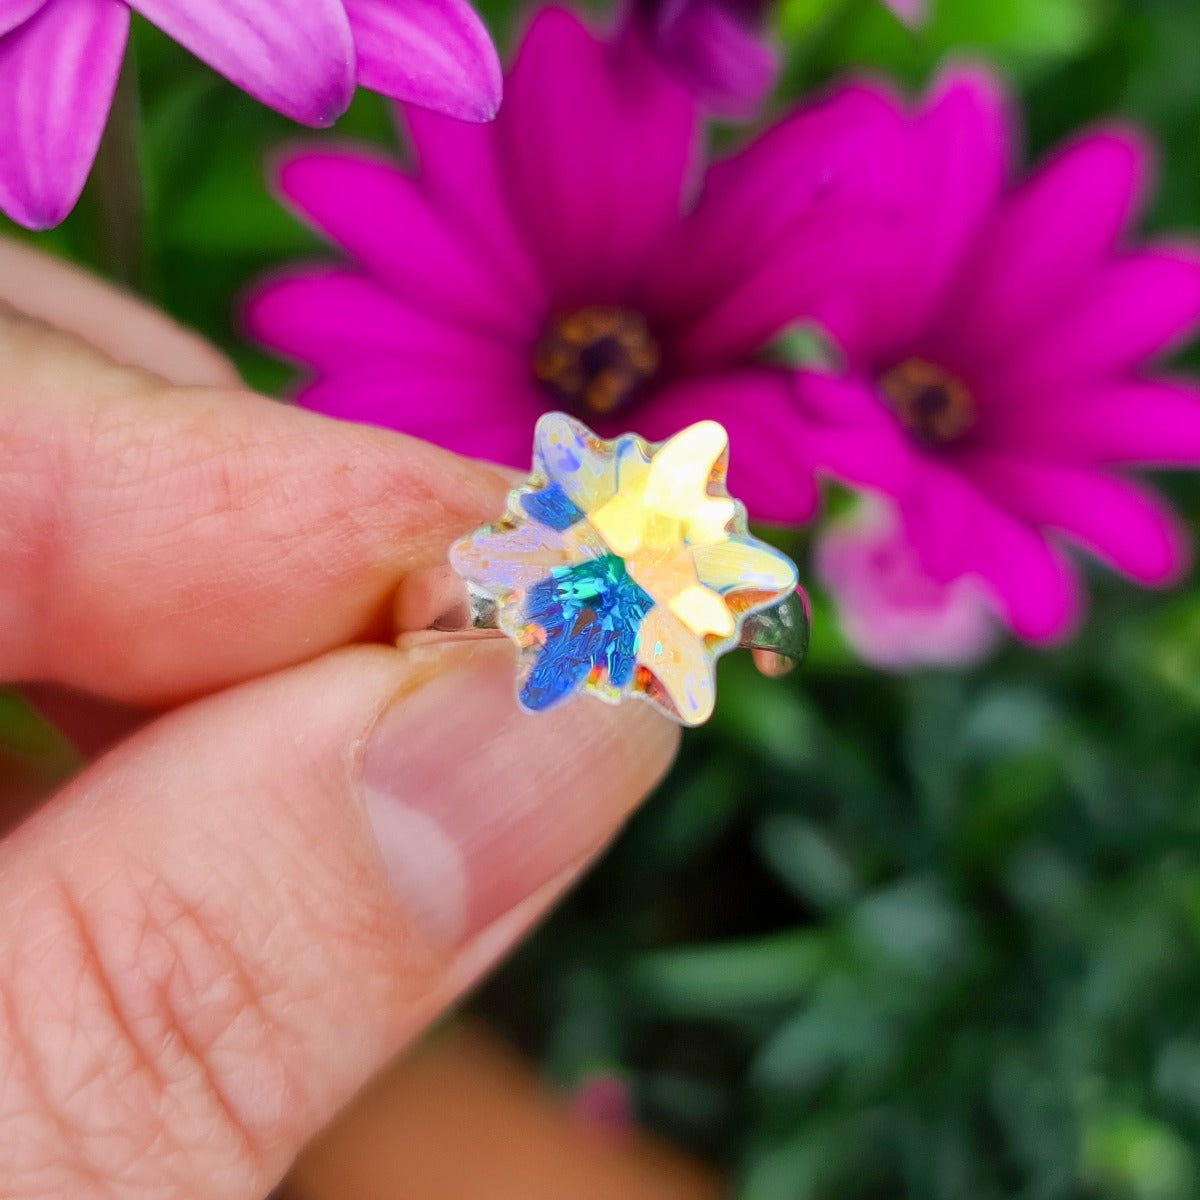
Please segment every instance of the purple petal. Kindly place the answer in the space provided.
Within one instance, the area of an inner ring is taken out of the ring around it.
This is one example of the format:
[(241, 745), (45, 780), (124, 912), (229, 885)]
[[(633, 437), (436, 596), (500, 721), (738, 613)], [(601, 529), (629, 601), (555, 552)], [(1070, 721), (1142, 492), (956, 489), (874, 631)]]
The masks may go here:
[(21, 25), (43, 6), (48, 0), (0, 0), (0, 37)]
[(357, 51), (359, 84), (371, 90), (467, 121), (489, 121), (495, 116), (502, 94), (502, 75), (498, 56), (483, 23), (465, 0), (344, 0)]
[(696, 107), (685, 89), (630, 45), (621, 56), (592, 36), (573, 15), (553, 7), (538, 11), (508, 77), (505, 102), (496, 122), (506, 183), (512, 207), (549, 278), (557, 282), (559, 304), (629, 301), (649, 269), (649, 255), (679, 219), (685, 184), (696, 150)]
[(57, 224), (70, 212), (79, 197), (99, 145), (118, 78), (128, 34), (129, 11), (121, 0), (54, 0), (22, 26), (0, 40), (0, 188), (0, 208), (29, 229), (45, 229)]
[(341, 372), (306, 387), (297, 397), (297, 404), (325, 415), (404, 432), (465, 455), (524, 469), (529, 469), (534, 426), (544, 407), (535, 389), (512, 384), (484, 388), (477, 381), (388, 364)]
[(1185, 540), (1174, 517), (1155, 496), (1131, 483), (1092, 470), (978, 454), (964, 461), (964, 468), (998, 504), (1031, 524), (1060, 531), (1121, 572), (1144, 584), (1163, 585), (1177, 578), (1187, 559)]
[(1102, 465), (1122, 464), (1157, 467), (1200, 466), (1200, 392), (1193, 385), (1162, 380), (1105, 383), (1067, 392), (1035, 393), (985, 413), (986, 446), (1002, 453), (1066, 463)]
[(477, 255), (469, 239), (422, 193), (419, 183), (388, 162), (365, 151), (334, 150), (301, 153), (283, 161), (278, 175), (281, 192), (309, 220), (356, 259), (406, 303), (482, 331), (527, 340), (534, 336), (540, 315), (523, 311), (501, 276)]
[(489, 261), (505, 280), (507, 289), (526, 307), (544, 309), (548, 302), (529, 249), (517, 231), (504, 189), (497, 152), (497, 140), (495, 128), (452, 119), (415, 107), (406, 107), (403, 112), (404, 124), (416, 150), (421, 188), (434, 208), (451, 216), (480, 259)]
[(1146, 174), (1146, 148), (1141, 138), (1131, 131), (1116, 129), (1091, 133), (1061, 149), (997, 208), (979, 237), (939, 321), (935, 340), (956, 346), (960, 355), (984, 355), (1002, 352), (1021, 335), (1042, 325), (1078, 285), (1081, 278), (1111, 253), (1132, 215)]
[(934, 315), (962, 264), (962, 258), (998, 198), (1005, 176), (1013, 138), (1003, 93), (994, 78), (980, 71), (956, 70), (944, 77), (912, 128), (904, 176), (910, 183), (909, 210), (892, 231), (891, 246), (877, 262), (872, 285), (863, 290), (862, 345), (856, 350), (879, 362), (904, 352)]
[(924, 468), (919, 485), (905, 495), (900, 505), (908, 534), (925, 567), (935, 579), (945, 582), (970, 574), (986, 581), (1006, 621), (1018, 636), (1034, 642), (1056, 640), (1068, 633), (1079, 617), (1080, 599), (1076, 577), (1069, 563), (1040, 534), (987, 497), (951, 467), (929, 463)]
[[(776, 124), (739, 153), (709, 168), (697, 207), (678, 227), (656, 268), (652, 282), (653, 306), (680, 319), (694, 319), (771, 262), (788, 238), (805, 238), (812, 220), (825, 220), (827, 213), (852, 208), (865, 213), (871, 205), (883, 210), (907, 164), (900, 110), (891, 97), (870, 86), (848, 85)], [(864, 241), (870, 241), (873, 226), (863, 221)]]
[(753, 519), (794, 524), (807, 520), (818, 508), (818, 497), (813, 478), (813, 463), (808, 451), (809, 432), (793, 394), (789, 375), (781, 370), (748, 369), (677, 383), (652, 396), (635, 415), (638, 433), (654, 441), (666, 440), (686, 426), (703, 419), (713, 419), (725, 426), (730, 438), (729, 486), (731, 494), (745, 503)]
[(870, 215), (855, 211), (829, 212), (823, 210), (810, 216), (804, 226), (779, 243), (738, 286), (706, 296), (711, 307), (679, 334), (675, 350), (692, 370), (747, 358), (763, 350), (769, 342), (789, 325), (804, 321), (836, 326), (838, 307), (854, 277), (848, 268), (870, 231)]
[(959, 666), (979, 660), (994, 646), (999, 630), (996, 614), (980, 581), (968, 575), (943, 584), (927, 576), (892, 507), (870, 499), (862, 501), (848, 518), (835, 519), (821, 530), (814, 548), (815, 573), (836, 602), (838, 620), (847, 639), (859, 656), (874, 665), (897, 670), (927, 664)]
[(369, 277), (344, 269), (319, 267), (278, 276), (256, 287), (245, 303), (243, 314), (249, 334), (281, 354), (326, 373), (401, 360), (421, 369), (441, 367), (448, 374), (475, 377), (483, 389), (489, 380), (529, 375), (526, 359), (511, 346), (474, 333), (454, 323), (440, 320), (401, 301)]
[(927, 0), (880, 0), (883, 4), (893, 12), (901, 21), (911, 26), (915, 26), (924, 22), (928, 14), (928, 5)]
[(762, 32), (755, 29), (720, 0), (693, 0), (670, 6), (673, 11), (646, 30), (656, 51), (672, 69), (682, 77), (694, 93), (715, 111), (733, 116), (751, 116), (773, 85), (779, 69), (779, 56)]
[(1003, 361), (995, 365), (993, 376), (996, 394), (1017, 395), (1099, 378), (1134, 368), (1188, 335), (1200, 320), (1200, 254), (1193, 250), (1160, 248), (1140, 251), (1106, 263), (1082, 280), (1076, 293), (1011, 362)]
[(129, 0), (129, 5), (218, 72), (267, 105), (303, 124), (328, 126), (347, 109), (355, 88), (355, 50), (343, 0)]
[(797, 372), (794, 381), (795, 393), (808, 429), (806, 445), (811, 460), (820, 472), (850, 484), (896, 495), (908, 489), (920, 469), (921, 459), (871, 385), (851, 377), (840, 377), (813, 371)]

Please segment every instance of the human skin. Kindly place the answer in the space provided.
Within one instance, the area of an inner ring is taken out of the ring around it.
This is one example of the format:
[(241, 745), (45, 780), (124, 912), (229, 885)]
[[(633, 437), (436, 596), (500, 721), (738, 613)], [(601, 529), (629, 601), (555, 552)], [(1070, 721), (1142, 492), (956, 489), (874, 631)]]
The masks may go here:
[(677, 745), (676, 729), (645, 706), (577, 702), (536, 718), (519, 713), (512, 697), (513, 650), (502, 640), (395, 643), (391, 606), (405, 574), (443, 560), (450, 539), (500, 511), (509, 482), (493, 469), (398, 435), (329, 421), (247, 393), (220, 354), (150, 310), (26, 249), (0, 242), (0, 680), (28, 685), (82, 747), (107, 747), (20, 821), (0, 843), (0, 1178), (4, 1200), (259, 1199), (276, 1183), (307, 1139), (512, 945), (574, 880), (666, 769)]

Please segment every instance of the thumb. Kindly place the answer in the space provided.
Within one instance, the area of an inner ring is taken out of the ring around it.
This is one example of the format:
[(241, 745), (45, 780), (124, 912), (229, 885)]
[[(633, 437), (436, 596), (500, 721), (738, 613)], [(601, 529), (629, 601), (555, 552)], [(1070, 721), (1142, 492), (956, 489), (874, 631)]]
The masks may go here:
[(0, 1175), (11, 1198), (54, 1195), (249, 1200), (267, 1193), (307, 1139), (373, 1074), (521, 934), (663, 773), (676, 746), (676, 730), (644, 707), (577, 702), (535, 719), (518, 711), (513, 696), (513, 654), (506, 642), (483, 640), (426, 645), (405, 653), (385, 648), (354, 648), (205, 699), (162, 718), (100, 760), (0, 846), (0, 1130)]

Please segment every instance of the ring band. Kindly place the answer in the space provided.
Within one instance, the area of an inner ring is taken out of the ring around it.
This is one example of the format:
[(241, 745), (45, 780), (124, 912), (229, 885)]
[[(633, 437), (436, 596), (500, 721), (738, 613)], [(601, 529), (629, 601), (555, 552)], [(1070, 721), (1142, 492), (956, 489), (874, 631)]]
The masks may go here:
[[(445, 641), (445, 635), (507, 637), (499, 622), (499, 607), (494, 597), (473, 584), (463, 582), (448, 564), (415, 573), (405, 579), (397, 604), (406, 616), (397, 622), (408, 645), (425, 635)], [(772, 607), (750, 614), (743, 623), (736, 648), (750, 651), (757, 669), (765, 676), (776, 678), (786, 675), (804, 662), (808, 650), (811, 625), (810, 610), (804, 590), (798, 587), (792, 594)]]
[(454, 543), (448, 565), (419, 572), (404, 582), (396, 600), (396, 624), (408, 637), (505, 635), (518, 646), (517, 697), (527, 712), (544, 711), (583, 691), (611, 703), (641, 698), (684, 725), (700, 725), (714, 711), (716, 658), (740, 646), (750, 649), (761, 672), (782, 676), (806, 657), (810, 619), (793, 561), (748, 532), (746, 510), (727, 491), (728, 435), (717, 422), (703, 421), (658, 444), (629, 433), (608, 442), (568, 415), (553, 412), (540, 418), (535, 431), (533, 468), (529, 479), (511, 492), (504, 515)]

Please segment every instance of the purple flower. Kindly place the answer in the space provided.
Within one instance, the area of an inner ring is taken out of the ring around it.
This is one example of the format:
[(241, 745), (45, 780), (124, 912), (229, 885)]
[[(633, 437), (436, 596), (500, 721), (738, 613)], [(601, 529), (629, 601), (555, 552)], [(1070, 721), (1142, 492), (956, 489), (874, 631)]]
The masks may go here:
[(779, 70), (778, 54), (762, 30), (765, 4), (762, 0), (633, 0), (626, 10), (626, 27), (631, 33), (644, 39), (651, 51), (712, 110), (734, 116), (751, 115), (773, 85)]
[[(462, 452), (527, 467), (535, 422), (547, 410), (567, 410), (609, 439), (631, 429), (656, 442), (705, 417), (722, 421), (735, 449), (732, 489), (759, 519), (802, 520), (817, 506), (811, 466), (823, 455), (851, 459), (863, 450), (860, 431), (810, 427), (794, 389), (794, 372), (761, 360), (758, 353), (791, 322), (830, 315), (853, 280), (846, 257), (863, 237), (864, 213), (891, 169), (887, 153), (901, 125), (891, 106), (870, 88), (849, 87), (784, 121), (734, 157), (712, 167), (688, 212), (699, 173), (696, 103), (686, 88), (631, 42), (614, 51), (563, 10), (545, 8), (535, 19), (506, 82), (506, 104), (491, 126), (467, 126), (414, 110), (406, 112), (418, 162), (414, 174), (367, 152), (346, 149), (304, 152), (283, 162), (278, 181), (287, 200), (346, 252), (350, 264), (299, 267), (257, 288), (245, 311), (251, 333), (315, 373), (299, 402), (328, 414), (404, 430)], [(892, 442), (866, 434), (875, 468)]]
[(0, 209), (29, 228), (47, 228), (61, 221), (77, 201), (100, 141), (123, 59), (132, 7), (219, 72), (269, 106), (306, 125), (330, 125), (347, 107), (357, 84), (467, 120), (490, 120), (500, 102), (500, 67), (483, 25), (464, 0), (128, 0), (0, 0)]
[(923, 22), (927, 18), (928, 0), (880, 0), (888, 8), (904, 23), (915, 26)]
[(1128, 131), (1107, 128), (1077, 138), (1015, 187), (1006, 182), (1011, 134), (998, 86), (979, 73), (953, 72), (907, 124), (895, 223), (888, 236), (869, 238), (875, 277), (831, 323), (856, 385), (810, 372), (801, 378), (805, 397), (844, 429), (901, 445), (908, 464), (897, 481), (894, 448), (826, 466), (895, 495), (922, 568), (942, 582), (973, 574), (987, 582), (1015, 633), (1030, 640), (1053, 639), (1068, 631), (1079, 609), (1077, 576), (1059, 541), (1073, 542), (1141, 584), (1162, 585), (1175, 578), (1185, 563), (1185, 541), (1162, 501), (1126, 471), (1135, 466), (1194, 466), (1200, 463), (1200, 395), (1192, 384), (1154, 371), (1154, 359), (1193, 330), (1200, 315), (1200, 262), (1194, 249), (1173, 244), (1133, 245), (1126, 235), (1146, 172), (1142, 142)]
[(979, 661), (995, 646), (1000, 629), (995, 610), (981, 581), (966, 575), (945, 583), (930, 578), (923, 570), (893, 507), (873, 499), (862, 502), (852, 515), (834, 521), (821, 530), (815, 548), (815, 572), (836, 603), (839, 624), (850, 646), (865, 661), (880, 668), (899, 669), (928, 665), (959, 666)]
[(620, 1143), (636, 1130), (636, 1118), (631, 1086), (627, 1079), (617, 1072), (609, 1069), (593, 1069), (576, 1085), (570, 1096), (568, 1108), (569, 1116), (576, 1126), (590, 1136), (608, 1142)]

